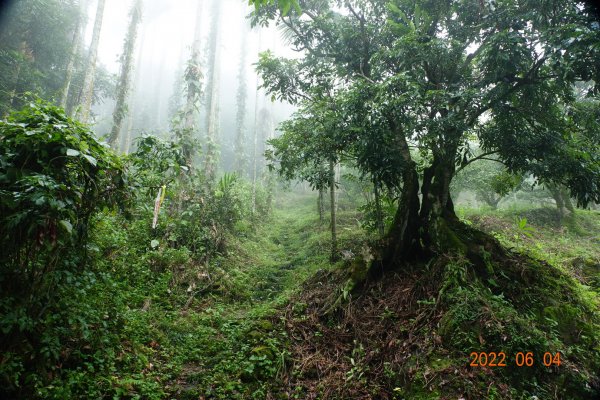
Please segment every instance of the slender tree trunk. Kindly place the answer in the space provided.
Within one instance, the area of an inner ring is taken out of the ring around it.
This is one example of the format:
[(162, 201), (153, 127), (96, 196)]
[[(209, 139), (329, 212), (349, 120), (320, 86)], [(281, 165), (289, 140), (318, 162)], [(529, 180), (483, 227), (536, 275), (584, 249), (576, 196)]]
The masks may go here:
[(93, 99), (94, 83), (99, 43), (103, 20), (104, 9), (106, 0), (98, 0), (97, 9), (89, 53), (87, 66), (84, 78), (83, 88), (82, 103), (76, 114), (76, 118), (85, 123), (88, 122), (90, 112)]
[(337, 216), (337, 212), (335, 182), (335, 164), (332, 159), (329, 163), (329, 181), (330, 189), (331, 223), (331, 260), (333, 261), (337, 260), (338, 256), (337, 241), (337, 221), (336, 223)]
[(248, 93), (246, 75), (247, 49), (249, 28), (245, 20), (244, 25), (245, 29), (242, 31), (241, 48), (240, 50), (241, 54), (239, 63), (238, 74), (237, 108), (236, 115), (236, 127), (235, 146), (234, 153), (235, 157), (234, 168), (237, 173), (241, 176), (247, 167), (247, 160), (245, 152), (246, 130), (245, 123), (247, 108), (247, 97)]
[(123, 119), (127, 115), (128, 101), (128, 97), (131, 85), (131, 76), (135, 51), (135, 46), (139, 24), (141, 17), (142, 0), (136, 0), (130, 14), (131, 18), (126, 38), (124, 44), (123, 54), (121, 57), (121, 72), (119, 82), (117, 88), (117, 100), (113, 116), (113, 126), (110, 135), (107, 142), (114, 148), (118, 147), (118, 140), (122, 126)]
[[(259, 77), (257, 73), (256, 77), (255, 96), (255, 102), (254, 119), (253, 142), (253, 155), (252, 160), (253, 164), (252, 173), (252, 213), (255, 214), (256, 208), (256, 195), (257, 173), (257, 163), (258, 129), (258, 110), (259, 88)], [(260, 53), (262, 45), (262, 31), (259, 27), (258, 49)]]
[(200, 52), (202, 25), (202, 8), (203, 2), (198, 2), (196, 12), (194, 39), (189, 60), (185, 69), (184, 79), (185, 83), (185, 105), (183, 111), (183, 128), (179, 130), (178, 136), (188, 168), (193, 169), (193, 161), (196, 151), (196, 147), (194, 144), (194, 139), (196, 135), (198, 111), (202, 93), (202, 74), (200, 70)]
[(22, 62), (18, 62), (16, 68), (14, 75), (14, 84), (13, 89), (10, 93), (9, 98), (9, 110), (12, 110), (14, 107), (14, 100), (16, 96), (19, 83), (20, 75), (22, 66)]
[(170, 123), (171, 131), (177, 128), (179, 114), (183, 108), (184, 92), (184, 74), (186, 63), (183, 46), (180, 50), (180, 53), (178, 59), (179, 60), (177, 69), (175, 73), (171, 95), (169, 99), (168, 114), (168, 118)]
[(379, 184), (374, 178), (374, 197), (376, 209), (376, 224), (379, 235), (382, 236), (384, 235), (384, 229), (383, 216), (382, 212), (380, 195), (379, 190)]
[(74, 72), (76, 59), (81, 45), (83, 28), (86, 16), (86, 8), (87, 2), (84, 0), (79, 0), (80, 2), (79, 13), (73, 34), (72, 49), (66, 69), (65, 82), (61, 92), (60, 103), (60, 108), (66, 109), (72, 78)]
[(319, 188), (318, 205), (319, 218), (320, 222), (323, 222), (324, 218), (325, 209), (324, 208), (324, 202), (325, 192), (324, 188)]
[(134, 119), (137, 112), (137, 91), (140, 86), (142, 63), (142, 55), (145, 39), (145, 29), (143, 29), (141, 34), (140, 43), (137, 54), (137, 59), (129, 103), (130, 109), (128, 115), (128, 119), (125, 133), (122, 143), (121, 151), (126, 154), (129, 154), (133, 137), (133, 133)]
[(207, 135), (206, 139), (205, 162), (205, 174), (206, 178), (209, 183), (214, 181), (216, 173), (217, 159), (217, 138), (219, 127), (219, 101), (220, 67), (220, 48), (219, 44), (220, 36), (220, 24), (221, 0), (213, 0), (212, 11), (212, 19), (211, 32), (209, 36), (208, 61), (209, 69), (208, 73), (206, 97), (207, 111), (206, 129)]
[(8, 107), (7, 113), (14, 108), (14, 101), (16, 97), (19, 88), (19, 84), (23, 63), (28, 62), (32, 62), (34, 59), (32, 51), (25, 40), (22, 40), (19, 47), (19, 52), (23, 59), (17, 60), (16, 65), (13, 81), (14, 81), (13, 88), (10, 92), (9, 96)]

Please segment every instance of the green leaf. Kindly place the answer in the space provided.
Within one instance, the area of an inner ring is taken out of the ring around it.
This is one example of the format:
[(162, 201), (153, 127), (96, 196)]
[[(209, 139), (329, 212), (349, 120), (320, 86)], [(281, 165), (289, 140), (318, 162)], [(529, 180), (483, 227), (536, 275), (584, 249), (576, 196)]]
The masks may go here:
[(97, 164), (97, 162), (96, 158), (93, 157), (85, 154), (83, 154), (83, 156), (88, 162), (94, 166), (98, 165)]
[(496, 281), (492, 278), (489, 278), (488, 281), (489, 284), (495, 287), (499, 287), (499, 286)]
[(152, 240), (150, 244), (153, 249), (157, 248), (159, 245), (159, 241), (155, 239), (153, 240)]
[(58, 223), (67, 231), (67, 233), (71, 234), (73, 229), (73, 227), (71, 223), (67, 220), (62, 220)]
[(79, 156), (80, 154), (80, 152), (74, 149), (67, 149), (66, 155), (69, 156)]

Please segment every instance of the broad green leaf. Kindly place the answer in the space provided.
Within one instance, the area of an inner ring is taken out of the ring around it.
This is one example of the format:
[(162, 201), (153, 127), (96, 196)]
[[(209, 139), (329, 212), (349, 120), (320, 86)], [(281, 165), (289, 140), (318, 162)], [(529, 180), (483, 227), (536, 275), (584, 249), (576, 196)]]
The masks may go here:
[(71, 223), (67, 220), (62, 220), (59, 222), (62, 227), (67, 231), (67, 233), (71, 234), (73, 229), (73, 227)]
[(85, 154), (83, 154), (83, 156), (88, 162), (94, 166), (98, 165), (97, 164), (97, 162), (96, 158), (93, 157)]
[(67, 153), (66, 151), (67, 156), (79, 156), (80, 154), (80, 152), (74, 149), (67, 149)]

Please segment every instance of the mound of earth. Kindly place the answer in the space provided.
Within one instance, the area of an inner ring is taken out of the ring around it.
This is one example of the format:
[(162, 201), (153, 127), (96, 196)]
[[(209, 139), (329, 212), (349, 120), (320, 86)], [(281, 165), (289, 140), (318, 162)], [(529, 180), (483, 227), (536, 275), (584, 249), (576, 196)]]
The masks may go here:
[(284, 377), (284, 391), (290, 398), (313, 399), (516, 399), (524, 398), (593, 399), (600, 398), (600, 320), (598, 300), (569, 275), (548, 264), (516, 253), (490, 254), (482, 250), (483, 266), (476, 266), (459, 254), (437, 256), (428, 263), (403, 267), (376, 280), (368, 281), (353, 291), (351, 264), (331, 272), (320, 272), (306, 282), (302, 292), (294, 298), (285, 311), (286, 328), (291, 345), (291, 361)]

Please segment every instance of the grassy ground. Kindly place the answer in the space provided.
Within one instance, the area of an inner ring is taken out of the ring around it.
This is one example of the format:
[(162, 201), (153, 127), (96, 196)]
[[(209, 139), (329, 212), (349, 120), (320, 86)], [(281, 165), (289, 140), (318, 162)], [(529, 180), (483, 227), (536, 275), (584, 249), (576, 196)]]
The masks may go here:
[(600, 211), (578, 210), (575, 217), (568, 217), (562, 220), (555, 208), (521, 208), (492, 211), (467, 208), (458, 208), (458, 214), (466, 221), (487, 232), (492, 234), (506, 246), (528, 254), (535, 258), (544, 260), (571, 273), (585, 285), (593, 286), (600, 294)]
[[(367, 282), (360, 291), (346, 293), (348, 275), (343, 268), (335, 268), (310, 279), (285, 310), (286, 329), (289, 335), (292, 364), (283, 380), (293, 398), (304, 399), (526, 399), (537, 398), (560, 399), (592, 399), (597, 394), (598, 378), (596, 371), (600, 364), (598, 355), (599, 298), (592, 290), (597, 274), (599, 218), (597, 213), (583, 212), (563, 225), (554, 220), (553, 209), (489, 212), (474, 210), (459, 210), (466, 221), (494, 235), (505, 247), (514, 249), (504, 254), (493, 254), (481, 249), (485, 266), (475, 266), (458, 254), (439, 255), (426, 265), (411, 266), (389, 273), (381, 281)], [(505, 353), (508, 360), (506, 368), (474, 367), (469, 364), (469, 354), (483, 352)], [(518, 368), (515, 355), (520, 352), (532, 352), (536, 361), (531, 368)], [(543, 353), (562, 354), (562, 364), (545, 367), (542, 362)], [(579, 261), (588, 266), (585, 274), (577, 272)]]
[[(134, 237), (141, 229), (111, 232), (112, 222), (108, 219), (101, 227), (106, 266), (124, 271), (122, 287), (114, 288), (115, 293), (125, 293), (131, 288), (119, 338), (118, 365), (106, 378), (116, 398), (171, 399), (439, 399), (454, 395), (470, 398), (521, 398), (518, 393), (543, 393), (562, 384), (578, 385), (587, 375), (577, 372), (586, 366), (580, 361), (590, 350), (572, 337), (574, 328), (588, 329), (588, 322), (577, 326), (580, 313), (596, 314), (598, 298), (589, 299), (591, 291), (573, 287), (573, 281), (541, 263), (528, 264), (516, 256), (513, 262), (477, 277), (460, 258), (449, 258), (425, 267), (428, 274), (394, 274), (383, 281), (369, 284), (361, 295), (350, 294), (346, 285), (351, 261), (343, 260), (333, 265), (329, 262), (330, 234), (328, 219), (319, 222), (315, 194), (279, 193), (270, 216), (255, 226), (240, 226), (236, 236), (227, 237), (223, 254), (204, 266), (194, 263), (186, 251), (165, 248), (148, 249), (149, 237)], [(598, 239), (600, 216), (597, 212), (579, 212), (576, 219), (561, 225), (552, 210), (520, 210), (489, 212), (462, 208), (458, 213), (469, 223), (495, 235), (504, 245), (546, 260), (598, 291)], [(518, 352), (528, 346), (541, 350), (566, 349), (574, 361), (566, 364), (568, 379), (548, 384), (538, 370), (510, 370), (503, 375), (489, 369), (471, 369), (467, 362), (470, 349), (492, 351), (504, 343)], [(338, 221), (339, 248), (348, 254), (360, 255), (368, 236), (358, 225), (361, 216), (348, 204), (341, 200)], [(571, 312), (555, 326), (545, 329), (544, 320)], [(127, 244), (136, 242), (138, 249), (128, 249)]]
[[(166, 394), (178, 399), (217, 398), (224, 399), (313, 398), (332, 396), (369, 398), (390, 384), (399, 386), (395, 398), (443, 398), (443, 386), (431, 386), (436, 373), (443, 378), (452, 367), (458, 370), (464, 386), (471, 380), (474, 388), (462, 387), (445, 388), (456, 393), (463, 391), (476, 393), (481, 382), (507, 382), (490, 377), (491, 371), (472, 371), (462, 366), (462, 356), (433, 343), (444, 333), (424, 332), (433, 328), (425, 324), (413, 332), (409, 323), (429, 314), (429, 291), (417, 294), (418, 280), (391, 279), (388, 287), (376, 287), (371, 291), (385, 297), (379, 300), (364, 296), (344, 306), (363, 309), (362, 313), (348, 315), (357, 330), (347, 342), (342, 338), (354, 330), (348, 326), (338, 331), (327, 324), (348, 325), (349, 319), (332, 319), (324, 323), (309, 310), (332, 293), (339, 293), (341, 282), (328, 282), (329, 271), (338, 269), (329, 263), (330, 235), (328, 223), (318, 221), (315, 196), (283, 193), (276, 200), (272, 216), (253, 231), (248, 230), (245, 235), (228, 238), (227, 254), (205, 273), (216, 281), (208, 292), (190, 297), (183, 308), (170, 311), (158, 307), (155, 311), (156, 348), (154, 356), (164, 377)], [(600, 216), (594, 212), (580, 212), (576, 218), (561, 225), (552, 209), (486, 212), (464, 209), (458, 212), (467, 221), (494, 235), (507, 247), (512, 247), (570, 271), (583, 282), (594, 286), (597, 277), (590, 266), (598, 263), (598, 233), (600, 229)], [(369, 335), (397, 330), (400, 322), (402, 340), (393, 339), (388, 346), (392, 349), (407, 343), (429, 350), (415, 359), (412, 352), (403, 353), (410, 368), (406, 370), (386, 361), (383, 372), (389, 378), (368, 380), (369, 373), (379, 373), (373, 361), (365, 362), (369, 355), (387, 352)], [(357, 227), (358, 216), (354, 211), (340, 211), (340, 248), (358, 253), (367, 235)], [(490, 324), (501, 315), (517, 324), (518, 315), (499, 306), (487, 316), (481, 314), (480, 319)], [(519, 393), (507, 387), (494, 392), (498, 396)], [(408, 334), (435, 339), (424, 341), (408, 338)], [(322, 286), (321, 294), (305, 299), (306, 294), (311, 295)], [(328, 350), (338, 354), (327, 358)], [(391, 297), (396, 304), (388, 307)], [(467, 313), (464, 305), (457, 308)], [(300, 285), (312, 277), (306, 286)], [(377, 317), (374, 323), (370, 313)]]
[[(160, 305), (150, 307), (147, 312), (154, 336), (148, 339), (152, 355), (149, 359), (157, 375), (164, 383), (166, 394), (177, 399), (217, 398), (222, 399), (264, 399), (276, 395), (280, 385), (276, 383), (287, 367), (289, 356), (284, 320), (279, 319), (278, 314), (292, 296), (301, 290), (301, 283), (321, 269), (329, 269), (330, 239), (329, 223), (318, 221), (315, 195), (294, 195), (282, 193), (275, 203), (272, 215), (253, 231), (249, 229), (245, 234), (227, 239), (227, 253), (208, 269), (196, 268), (193, 273), (206, 275), (206, 280), (213, 280), (209, 290), (190, 297), (182, 308), (169, 310)], [(350, 249), (359, 242), (364, 233), (359, 230), (349, 228), (356, 226), (355, 212), (340, 212), (340, 248)], [(175, 271), (174, 281), (185, 282), (190, 273), (189, 268), (178, 277)]]

